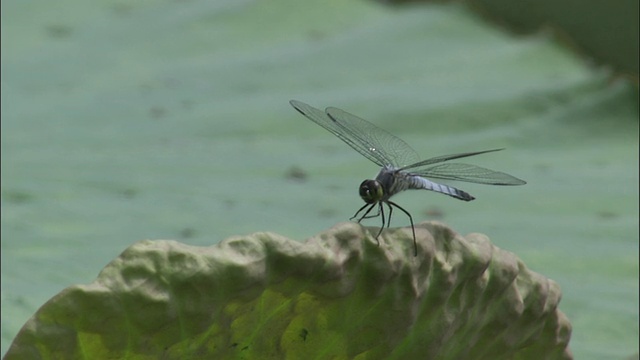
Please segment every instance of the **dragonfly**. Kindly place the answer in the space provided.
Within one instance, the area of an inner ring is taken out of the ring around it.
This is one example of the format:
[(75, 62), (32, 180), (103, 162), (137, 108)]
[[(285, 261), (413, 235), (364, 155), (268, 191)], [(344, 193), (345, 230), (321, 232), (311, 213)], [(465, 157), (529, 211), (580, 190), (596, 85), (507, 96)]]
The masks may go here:
[[(434, 191), (464, 201), (475, 200), (473, 196), (466, 192), (451, 186), (435, 182), (429, 179), (450, 180), (489, 185), (525, 185), (525, 181), (508, 174), (473, 165), (458, 163), (451, 163), (447, 161), (493, 152), (500, 151), (505, 149), (495, 149), (446, 155), (421, 160), (415, 150), (399, 138), (363, 119), (338, 108), (328, 107), (323, 111), (296, 100), (291, 100), (290, 104), (301, 114), (333, 134), (352, 148), (381, 168), (375, 179), (364, 180), (359, 187), (359, 195), (365, 203), (349, 220), (357, 219), (358, 224), (365, 219), (381, 217), (382, 225), (376, 236), (377, 242), (385, 226), (389, 228), (394, 206), (408, 216), (413, 234), (414, 256), (417, 256), (417, 245), (413, 218), (409, 212), (389, 199), (402, 191), (413, 189)], [(387, 206), (389, 212), (386, 218), (383, 204)], [(378, 212), (369, 215), (375, 207)]]

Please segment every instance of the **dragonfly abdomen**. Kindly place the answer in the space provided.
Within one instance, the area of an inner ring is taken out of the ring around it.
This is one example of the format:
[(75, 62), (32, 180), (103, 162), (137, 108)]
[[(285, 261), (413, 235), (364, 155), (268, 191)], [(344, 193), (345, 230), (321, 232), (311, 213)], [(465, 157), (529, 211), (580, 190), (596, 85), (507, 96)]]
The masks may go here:
[(440, 193), (465, 201), (470, 201), (475, 199), (474, 197), (466, 192), (450, 186), (433, 182), (429, 180), (419, 176), (415, 176), (407, 175), (405, 179), (404, 183), (408, 184), (408, 189), (421, 189), (428, 190)]

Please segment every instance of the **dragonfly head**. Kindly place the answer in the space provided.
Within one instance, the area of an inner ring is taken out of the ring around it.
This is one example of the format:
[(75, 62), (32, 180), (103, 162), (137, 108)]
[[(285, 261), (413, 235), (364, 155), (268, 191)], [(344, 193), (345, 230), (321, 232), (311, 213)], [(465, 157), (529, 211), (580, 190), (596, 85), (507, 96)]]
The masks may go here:
[(382, 199), (384, 194), (382, 186), (377, 180), (366, 180), (361, 183), (359, 190), (359, 194), (362, 199), (368, 204), (376, 203)]

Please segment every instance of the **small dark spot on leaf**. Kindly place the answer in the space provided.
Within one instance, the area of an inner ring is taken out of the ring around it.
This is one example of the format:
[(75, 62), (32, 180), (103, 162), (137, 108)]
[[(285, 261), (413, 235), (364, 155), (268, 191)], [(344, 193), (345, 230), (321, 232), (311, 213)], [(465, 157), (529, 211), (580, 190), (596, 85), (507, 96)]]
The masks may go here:
[(17, 204), (21, 204), (26, 203), (32, 200), (32, 196), (28, 193), (20, 191), (7, 191), (2, 194), (2, 198), (8, 202), (10, 203)]
[(300, 332), (300, 337), (304, 340), (302, 341), (306, 341), (307, 335), (308, 337), (309, 331), (307, 329), (303, 328)]
[(223, 201), (224, 206), (228, 209), (231, 209), (235, 207), (236, 203), (236, 201), (228, 199), (227, 199)]
[(129, 188), (121, 190), (120, 194), (127, 199), (131, 199), (135, 197), (137, 195), (137, 191), (134, 189)]
[(242, 348), (241, 347), (241, 351), (247, 350), (249, 347), (250, 346), (246, 346)]
[(196, 231), (192, 228), (188, 227), (184, 228), (180, 231), (180, 236), (183, 238), (188, 239), (186, 238), (191, 238), (195, 235)]
[(238, 343), (232, 343), (230, 346), (230, 348), (234, 348), (238, 346)]
[(167, 110), (164, 108), (160, 106), (152, 106), (149, 112), (152, 118), (161, 118), (167, 115)]
[(59, 39), (64, 38), (68, 38), (71, 34), (73, 29), (69, 26), (60, 24), (58, 24), (47, 25), (46, 30), (47, 33), (50, 37)]
[(612, 219), (617, 217), (619, 215), (614, 212), (604, 210), (606, 211), (601, 211), (597, 213), (597, 216), (603, 219)]
[(287, 179), (296, 181), (303, 182), (307, 179), (308, 175), (307, 173), (300, 168), (296, 166), (293, 166), (287, 171), (286, 176)]
[(444, 217), (444, 212), (440, 209), (433, 207), (432, 208), (426, 209), (424, 212), (425, 215), (431, 218), (439, 219)]

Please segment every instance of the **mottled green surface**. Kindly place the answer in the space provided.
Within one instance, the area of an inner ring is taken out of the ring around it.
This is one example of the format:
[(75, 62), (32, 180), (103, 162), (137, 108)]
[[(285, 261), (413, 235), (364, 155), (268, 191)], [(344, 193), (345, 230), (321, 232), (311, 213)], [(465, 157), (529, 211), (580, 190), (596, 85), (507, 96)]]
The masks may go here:
[(441, 223), (426, 223), (417, 228), (418, 256), (414, 255), (409, 229), (384, 233), (378, 244), (364, 227), (351, 223), (344, 223), (303, 244), (268, 232), (233, 238), (214, 246), (194, 247), (171, 241), (143, 241), (132, 246), (106, 267), (93, 284), (67, 288), (41, 308), (19, 334), (7, 353), (6, 360), (22, 360), (28, 358), (59, 359), (463, 359), (566, 360), (572, 358), (567, 346), (572, 328), (565, 316), (557, 308), (561, 295), (558, 284), (528, 269), (514, 254), (495, 247), (483, 234), (473, 234), (463, 238)]
[[(472, 159), (474, 164), (502, 170), (529, 181), (525, 187), (502, 188), (473, 185), (459, 186), (478, 198), (469, 204), (428, 192), (401, 194), (395, 199), (419, 221), (438, 217), (461, 232), (484, 232), (500, 247), (516, 253), (531, 268), (560, 283), (564, 295), (561, 307), (575, 326), (571, 347), (577, 359), (621, 359), (638, 352), (638, 93), (626, 84), (610, 81), (543, 37), (514, 38), (492, 29), (459, 7), (389, 8), (371, 3), (334, 1), (208, 2), (202, 1), (97, 3), (69, 1), (2, 1), (2, 193), (2, 350), (3, 354), (19, 329), (46, 300), (71, 284), (92, 282), (101, 268), (128, 246), (141, 239), (167, 238), (204, 246), (232, 235), (271, 230), (301, 240), (350, 217), (362, 204), (356, 193), (358, 184), (378, 171), (373, 165), (289, 107), (288, 99), (299, 99), (317, 107), (336, 106), (355, 113), (402, 137), (424, 157), (507, 146), (506, 151)], [(302, 181), (286, 177), (294, 165), (309, 175)], [(392, 225), (407, 225), (407, 219), (398, 213)]]

